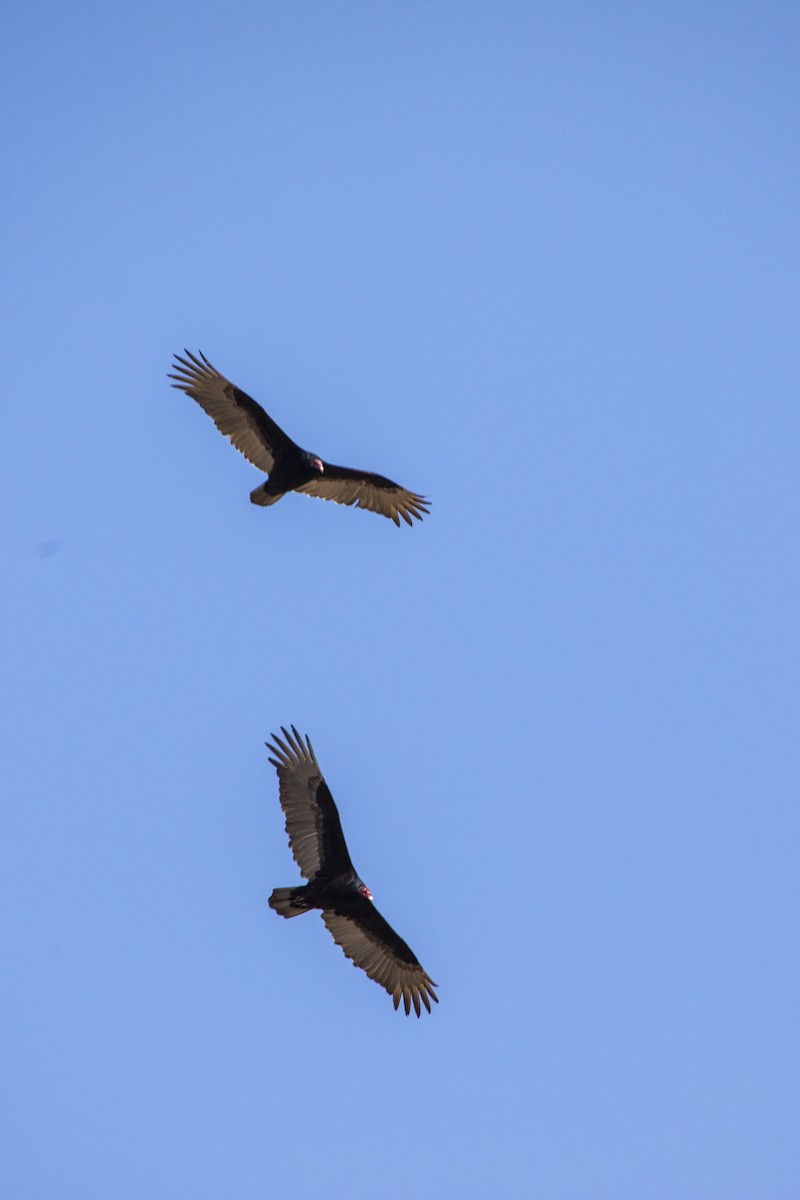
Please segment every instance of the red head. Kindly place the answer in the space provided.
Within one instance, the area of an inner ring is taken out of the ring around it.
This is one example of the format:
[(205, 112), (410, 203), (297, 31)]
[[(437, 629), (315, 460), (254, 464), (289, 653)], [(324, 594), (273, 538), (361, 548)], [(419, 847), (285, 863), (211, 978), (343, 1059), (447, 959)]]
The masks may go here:
[(373, 896), (369, 889), (368, 889), (363, 883), (359, 885), (358, 890), (359, 894), (369, 901), (373, 901)]

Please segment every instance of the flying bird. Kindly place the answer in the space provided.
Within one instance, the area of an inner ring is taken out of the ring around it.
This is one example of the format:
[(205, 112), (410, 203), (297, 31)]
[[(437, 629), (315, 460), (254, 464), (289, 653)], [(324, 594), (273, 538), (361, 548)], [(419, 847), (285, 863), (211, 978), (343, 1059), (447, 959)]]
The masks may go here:
[(292, 854), (307, 885), (274, 889), (268, 903), (279, 915), (289, 919), (318, 908), (327, 928), (346, 956), (392, 996), (395, 1010), (403, 1000), (406, 1016), (413, 1005), (418, 1018), (423, 1004), (429, 1013), (431, 1000), (438, 1003), (434, 984), (406, 943), (393, 930), (374, 906), (372, 894), (355, 871), (345, 842), (336, 805), (320, 770), (308, 736), (304, 740), (293, 725), (291, 734), (282, 727), (283, 739), (272, 734), (273, 744), (266, 743), (279, 778), (279, 792)]
[(185, 391), (211, 416), (217, 427), (250, 462), (268, 475), (268, 480), (250, 493), (251, 502), (261, 506), (273, 505), (291, 490), (350, 506), (354, 505), (391, 518), (399, 527), (401, 517), (410, 525), (429, 511), (429, 501), (381, 475), (329, 464), (316, 455), (301, 449), (253, 399), (217, 371), (201, 352), (198, 358), (187, 350), (185, 359), (175, 354), (174, 371), (168, 377), (177, 381), (172, 386)]

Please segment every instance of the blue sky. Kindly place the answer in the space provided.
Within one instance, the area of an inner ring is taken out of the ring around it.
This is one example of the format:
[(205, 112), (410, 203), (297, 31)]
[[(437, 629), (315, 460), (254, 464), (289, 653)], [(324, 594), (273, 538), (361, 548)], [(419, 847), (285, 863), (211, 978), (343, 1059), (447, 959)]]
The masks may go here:
[[(4, 789), (0, 858), (1, 1155), (9, 1200), (331, 1196), (541, 1196), (553, 1200), (796, 1197), (800, 1172), (798, 625), (797, 535), (800, 13), (792, 4), (297, 3), (8, 5), (2, 18), (5, 442), (3, 469)], [(315, 916), (284, 924), (266, 906), (271, 888), (296, 881), (264, 739), (290, 721), (310, 735), (340, 810), (353, 859), (380, 907), (440, 985), (440, 1007), (418, 1022), (394, 1013), (387, 996), (346, 961)], [(173, 352), (201, 348), (302, 444), (332, 461), (378, 470), (433, 498), (431, 516), (413, 529), (296, 495), (265, 511), (247, 501), (261, 477), (166, 378)]]

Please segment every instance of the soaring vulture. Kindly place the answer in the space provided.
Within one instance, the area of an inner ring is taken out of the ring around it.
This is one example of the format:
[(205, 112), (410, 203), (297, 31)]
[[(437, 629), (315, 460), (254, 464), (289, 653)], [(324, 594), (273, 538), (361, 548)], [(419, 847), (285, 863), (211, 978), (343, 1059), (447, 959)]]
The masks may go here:
[(279, 778), (279, 792), (292, 854), (307, 885), (274, 889), (268, 903), (279, 915), (289, 919), (313, 909), (320, 909), (323, 922), (344, 954), (391, 994), (396, 1010), (402, 1001), (407, 1016), (412, 1005), (419, 1018), (422, 1004), (431, 1012), (430, 1000), (438, 1003), (434, 984), (410, 949), (374, 907), (372, 894), (355, 871), (345, 842), (336, 805), (321, 772), (308, 737), (304, 740), (293, 725), (291, 733), (282, 727), (283, 739), (273, 734), (273, 744), (266, 743)]
[(330, 464), (299, 447), (253, 399), (219, 373), (201, 352), (198, 358), (187, 350), (185, 359), (175, 354), (174, 371), (168, 377), (177, 381), (173, 386), (186, 392), (211, 416), (217, 427), (249, 461), (270, 477), (250, 493), (251, 502), (263, 506), (272, 505), (292, 490), (350, 506), (354, 505), (392, 519), (399, 526), (401, 517), (410, 525), (429, 511), (429, 501), (380, 475)]

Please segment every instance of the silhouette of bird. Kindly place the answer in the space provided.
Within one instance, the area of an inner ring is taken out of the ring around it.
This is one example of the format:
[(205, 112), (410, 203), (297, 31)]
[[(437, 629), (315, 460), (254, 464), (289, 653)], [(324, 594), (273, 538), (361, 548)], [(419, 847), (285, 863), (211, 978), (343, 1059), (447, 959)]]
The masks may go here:
[(273, 889), (268, 903), (281, 917), (292, 918), (314, 909), (320, 910), (323, 922), (346, 956), (391, 995), (396, 1010), (402, 999), (407, 1016), (412, 1005), (419, 1018), (422, 1004), (431, 1012), (430, 1000), (438, 1003), (434, 984), (411, 950), (375, 908), (372, 895), (355, 870), (346, 845), (337, 808), (317, 762), (311, 743), (292, 726), (291, 734), (282, 727), (283, 739), (273, 734), (273, 743), (266, 743), (279, 778), (279, 792), (291, 851), (303, 877), (309, 881), (305, 885)]
[(217, 427), (250, 462), (268, 475), (267, 481), (252, 491), (249, 497), (254, 504), (265, 506), (274, 504), (291, 490), (350, 506), (354, 505), (390, 518), (399, 526), (401, 517), (409, 525), (429, 512), (429, 501), (380, 475), (331, 464), (298, 446), (252, 398), (220, 374), (201, 352), (199, 358), (186, 350), (187, 359), (176, 355), (169, 378), (178, 381), (172, 385), (192, 397), (213, 419)]

